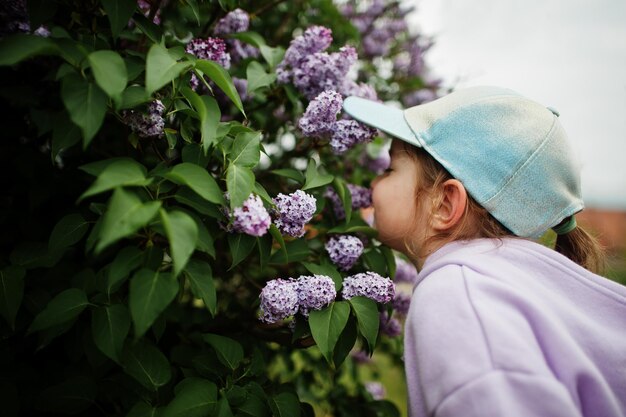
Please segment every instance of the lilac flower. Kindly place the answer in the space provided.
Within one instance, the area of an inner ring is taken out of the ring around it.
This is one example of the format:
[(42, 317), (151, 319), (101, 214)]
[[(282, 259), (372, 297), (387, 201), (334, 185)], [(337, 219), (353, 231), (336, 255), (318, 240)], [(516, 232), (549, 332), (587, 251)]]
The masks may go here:
[(232, 211), (233, 226), (233, 230), (253, 236), (263, 236), (268, 230), (271, 224), (271, 218), (268, 212), (263, 205), (261, 198), (257, 195), (251, 194), (243, 203), (241, 207), (237, 207)]
[(315, 275), (311, 276), (300, 276), (297, 281), (298, 286), (297, 288), (298, 292), (300, 313), (307, 317), (310, 310), (320, 310), (331, 303), (336, 297), (336, 291), (334, 282), (330, 277), (322, 275)]
[(365, 296), (379, 303), (385, 304), (393, 300), (395, 293), (395, 288), (394, 284), (389, 278), (381, 276), (374, 272), (367, 272), (358, 274), (345, 278), (343, 281), (342, 298), (349, 299), (356, 296)]
[(382, 174), (390, 165), (390, 157), (389, 153), (387, 149), (382, 149), (378, 155), (374, 157), (370, 156), (366, 151), (361, 159), (361, 163), (374, 173), (378, 175)]
[(407, 316), (411, 301), (411, 296), (408, 294), (399, 292), (396, 293), (392, 303), (393, 307), (395, 313), (402, 316)]
[(392, 41), (394, 40), (394, 33), (386, 27), (376, 28), (368, 32), (366, 36), (362, 40), (362, 44), (365, 54), (370, 57), (381, 56), (387, 56), (391, 48)]
[(364, 385), (367, 392), (371, 395), (374, 400), (382, 400), (385, 398), (386, 394), (384, 386), (379, 382), (369, 381), (371, 382), (366, 382)]
[(123, 113), (123, 119), (130, 128), (141, 137), (162, 137), (164, 134), (165, 121), (162, 115), (166, 109), (160, 100), (155, 100), (148, 105), (148, 112), (146, 113), (131, 110)]
[(396, 264), (396, 271), (394, 279), (397, 283), (404, 282), (414, 284), (417, 279), (418, 273), (415, 266), (401, 258), (397, 257), (395, 258)]
[(200, 59), (209, 60), (216, 62), (227, 69), (230, 68), (230, 56), (226, 51), (226, 46), (224, 40), (213, 37), (209, 37), (205, 39), (197, 38), (191, 40), (186, 46), (186, 52), (195, 56)]
[(33, 33), (34, 35), (42, 37), (47, 38), (51, 36), (51, 32), (47, 27), (42, 25), (43, 26), (39, 26)]
[(399, 320), (394, 317), (389, 317), (386, 311), (380, 312), (380, 332), (390, 337), (395, 337), (399, 336), (402, 332), (402, 325)]
[(398, 54), (394, 60), (394, 71), (401, 74), (411, 77), (416, 77), (421, 75), (425, 67), (424, 56), (425, 52), (432, 46), (432, 42), (429, 40), (424, 40), (419, 37), (410, 37), (403, 45), (401, 49), (405, 52), (404, 53)]
[(292, 82), (309, 100), (326, 90), (333, 90), (337, 91), (341, 89), (350, 66), (357, 60), (356, 50), (349, 46), (342, 47), (339, 51), (331, 54), (324, 52), (332, 42), (331, 30), (320, 26), (315, 26), (306, 30), (303, 35), (294, 38), (286, 52), (283, 60), (278, 66), (276, 71), (278, 82), (283, 83)]
[(352, 359), (357, 363), (367, 363), (371, 362), (371, 358), (369, 354), (366, 352), (362, 350), (355, 350), (357, 351), (352, 351), (350, 355), (351, 355)]
[(380, 101), (374, 88), (368, 84), (362, 83), (357, 83), (350, 79), (346, 78), (342, 86), (340, 91), (343, 96), (355, 96), (375, 101)]
[(325, 52), (319, 52), (305, 57), (298, 66), (293, 69), (293, 76), (292, 81), (296, 88), (309, 99), (313, 98), (321, 92), (327, 90), (339, 90), (342, 86), (351, 65), (356, 61), (357, 57), (356, 50), (350, 46), (341, 47), (339, 52), (329, 54)]
[[(243, 10), (238, 8), (230, 12), (223, 18), (219, 20), (214, 29), (214, 34), (220, 36), (247, 31), (249, 27), (249, 14)], [(251, 57), (257, 57), (259, 53), (258, 49), (237, 39), (227, 39), (226, 42), (229, 48), (229, 52), (233, 61), (236, 62)]]
[(339, 120), (336, 124), (333, 134), (330, 141), (330, 145), (333, 152), (338, 155), (342, 154), (355, 145), (359, 143), (363, 143), (371, 140), (376, 135), (377, 130), (354, 120)]
[(281, 233), (295, 237), (300, 237), (304, 235), (304, 225), (311, 220), (316, 209), (316, 199), (302, 190), (298, 190), (288, 195), (280, 193), (272, 200), (276, 207), (274, 211), (275, 219), (275, 223)]
[(26, 0), (5, 0), (0, 3), (0, 37), (19, 32), (30, 32), (30, 26), (28, 13), (27, 9)]
[(342, 270), (347, 271), (354, 265), (362, 253), (364, 248), (362, 241), (357, 237), (349, 235), (339, 235), (330, 238), (325, 245), (325, 248), (332, 262)]
[(260, 320), (266, 323), (275, 323), (297, 313), (298, 309), (298, 300), (297, 285), (295, 281), (291, 279), (286, 280), (278, 278), (267, 282), (260, 295), (261, 300), (260, 305), (262, 312)]
[(404, 95), (402, 99), (404, 106), (411, 107), (429, 102), (434, 100), (437, 98), (437, 94), (431, 89), (424, 88)]
[[(370, 207), (372, 204), (372, 192), (369, 188), (353, 184), (346, 184), (350, 192), (352, 204), (351, 205), (352, 209), (357, 209)], [(333, 188), (329, 186), (324, 193), (324, 197), (328, 198), (331, 202), (335, 216), (339, 220), (345, 219), (345, 212), (341, 200)]]
[[(137, 0), (137, 4), (141, 11), (147, 19), (147, 17), (149, 17), (151, 9), (152, 6), (150, 2), (143, 0)], [(153, 23), (158, 25), (161, 23), (160, 16), (161, 11), (162, 10), (158, 9), (154, 16), (153, 21)]]
[(302, 131), (304, 135), (311, 137), (323, 137), (332, 133), (337, 122), (337, 116), (341, 109), (343, 102), (342, 96), (335, 91), (329, 90), (321, 93), (309, 103), (305, 112), (299, 122), (299, 127)]
[(228, 13), (225, 17), (224, 17), (218, 21), (214, 29), (214, 33), (217, 35), (224, 35), (241, 32), (248, 30), (249, 26), (249, 14), (242, 9), (238, 8)]

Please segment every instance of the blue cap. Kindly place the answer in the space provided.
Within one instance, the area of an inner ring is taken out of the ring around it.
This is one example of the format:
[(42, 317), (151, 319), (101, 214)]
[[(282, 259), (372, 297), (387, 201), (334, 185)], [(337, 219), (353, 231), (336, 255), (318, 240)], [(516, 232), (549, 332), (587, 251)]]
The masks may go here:
[(358, 97), (347, 97), (343, 104), (344, 110), (355, 119), (411, 144), (424, 149), (442, 165), (452, 176), (461, 181), (470, 195), (516, 236), (536, 238), (566, 218), (583, 209), (580, 187), (579, 164), (568, 142), (566, 134), (559, 121), (557, 113), (508, 89), (496, 87), (473, 87), (456, 91), (434, 101), (403, 110)]

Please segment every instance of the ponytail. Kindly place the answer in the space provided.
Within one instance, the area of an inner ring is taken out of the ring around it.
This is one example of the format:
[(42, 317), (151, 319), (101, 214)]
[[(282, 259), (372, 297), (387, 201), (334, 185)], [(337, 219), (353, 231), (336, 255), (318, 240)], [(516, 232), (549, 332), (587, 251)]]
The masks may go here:
[[(562, 234), (557, 234), (555, 250), (592, 272), (600, 274), (604, 271), (605, 265), (605, 256), (601, 247), (597, 239), (580, 227), (576, 225), (573, 229)], [(571, 222), (574, 216), (565, 220), (562, 224), (566, 222)], [(557, 229), (560, 225), (553, 229)]]

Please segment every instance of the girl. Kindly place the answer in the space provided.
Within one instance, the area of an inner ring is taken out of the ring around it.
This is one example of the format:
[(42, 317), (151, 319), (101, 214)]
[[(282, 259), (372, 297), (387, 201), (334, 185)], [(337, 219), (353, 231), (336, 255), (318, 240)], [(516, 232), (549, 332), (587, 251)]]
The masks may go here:
[[(405, 362), (411, 416), (626, 416), (626, 288), (594, 274), (602, 265), (602, 256), (593, 238), (576, 225), (574, 214), (584, 208), (580, 193), (579, 171), (556, 112), (504, 88), (477, 87), (461, 90), (430, 103), (402, 110), (356, 97), (345, 99), (344, 110), (356, 119), (393, 136), (390, 169), (372, 184), (376, 226), (381, 241), (406, 254), (420, 270), (405, 328)], [(532, 241), (551, 228), (557, 233), (556, 252)]]

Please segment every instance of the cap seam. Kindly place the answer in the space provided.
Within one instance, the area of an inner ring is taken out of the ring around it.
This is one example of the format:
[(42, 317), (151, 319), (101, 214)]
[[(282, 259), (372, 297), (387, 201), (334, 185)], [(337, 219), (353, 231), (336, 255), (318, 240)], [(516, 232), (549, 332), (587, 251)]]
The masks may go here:
[(524, 168), (536, 159), (544, 150), (546, 145), (551, 137), (551, 135), (556, 127), (557, 116), (553, 116), (553, 121), (552, 125), (550, 129), (545, 136), (541, 143), (537, 148), (524, 163), (519, 166), (515, 171), (499, 188), (498, 192), (486, 200), (484, 204), (486, 205), (499, 196), (516, 177), (520, 175)]

